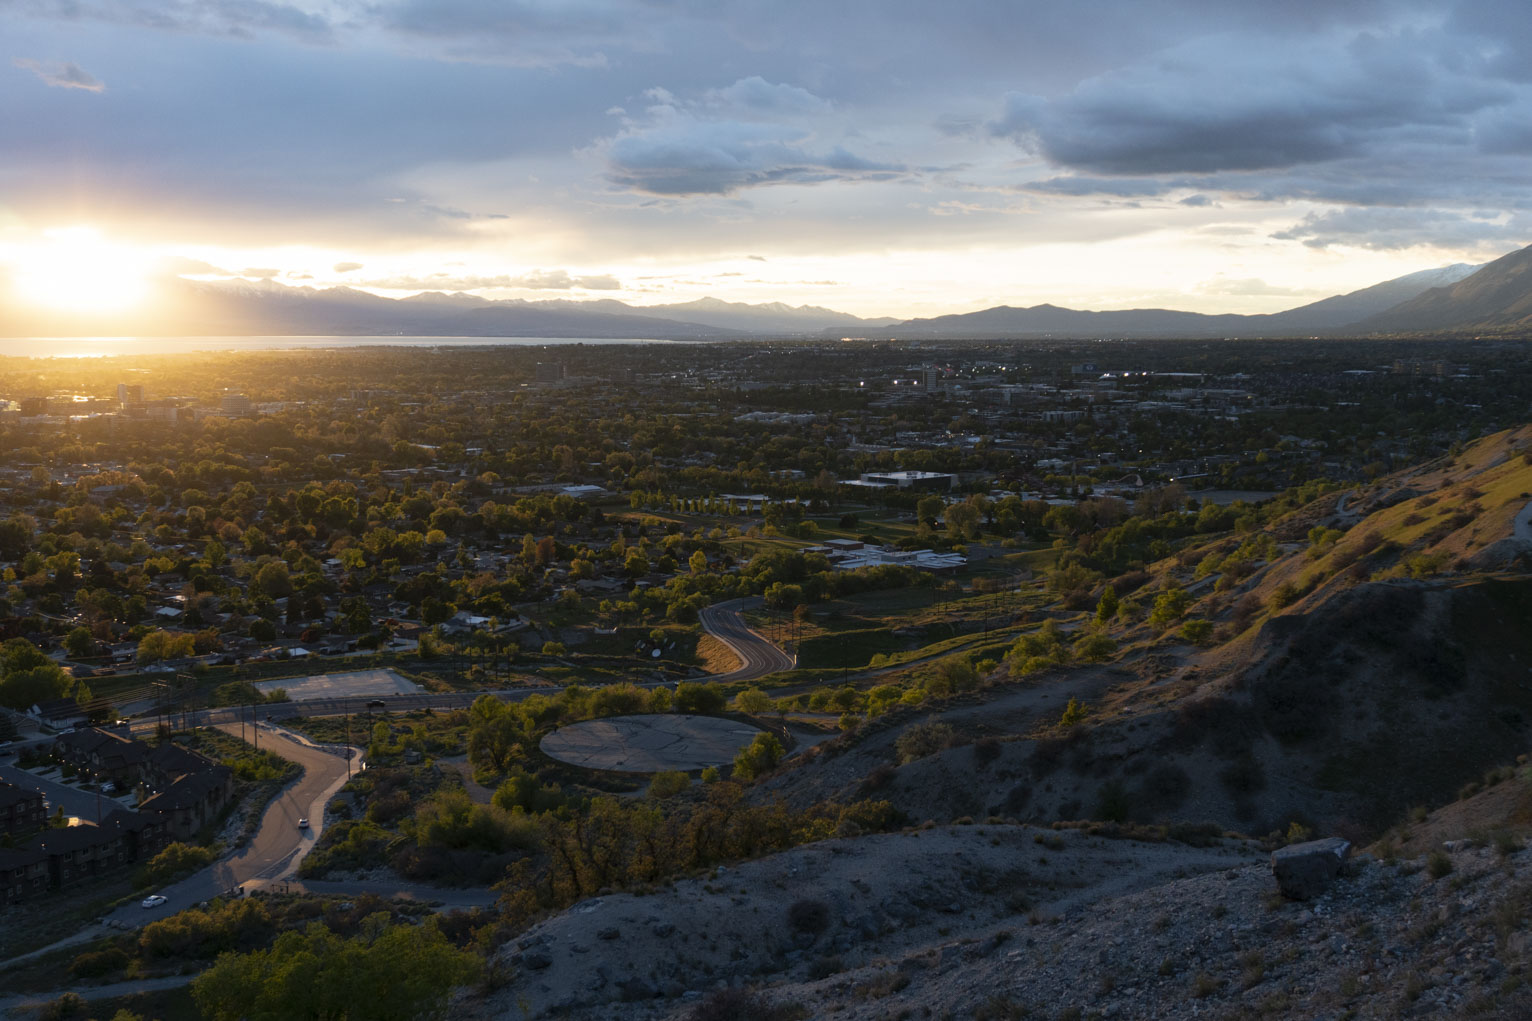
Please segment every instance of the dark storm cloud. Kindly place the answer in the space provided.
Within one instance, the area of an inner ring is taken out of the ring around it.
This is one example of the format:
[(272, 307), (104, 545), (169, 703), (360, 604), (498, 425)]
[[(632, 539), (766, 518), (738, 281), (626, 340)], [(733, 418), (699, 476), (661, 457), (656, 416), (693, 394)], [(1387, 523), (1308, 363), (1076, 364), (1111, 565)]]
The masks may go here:
[(1244, 38), (1198, 40), (1146, 61), (1083, 82), (1069, 94), (1052, 100), (1021, 93), (1008, 95), (1002, 115), (990, 123), (990, 131), (1034, 149), (1052, 164), (1097, 174), (1128, 175), (1274, 170), (1385, 151), (1395, 144), (1429, 142), (1450, 146), (1472, 145), (1475, 116), (1507, 107), (1521, 98), (1509, 85), (1448, 68), (1425, 41), (1408, 32), (1389, 37), (1368, 36), (1326, 45), (1273, 49), (1263, 40)]
[(661, 88), (648, 93), (654, 105), (599, 147), (607, 162), (607, 179), (625, 189), (662, 196), (725, 195), (756, 186), (787, 183), (810, 184), (841, 180), (888, 180), (910, 172), (902, 165), (875, 160), (849, 151), (843, 144), (820, 141), (816, 125), (840, 130), (823, 117), (831, 111), (831, 104), (801, 88), (752, 77), (720, 89), (709, 90), (699, 101), (683, 101)]

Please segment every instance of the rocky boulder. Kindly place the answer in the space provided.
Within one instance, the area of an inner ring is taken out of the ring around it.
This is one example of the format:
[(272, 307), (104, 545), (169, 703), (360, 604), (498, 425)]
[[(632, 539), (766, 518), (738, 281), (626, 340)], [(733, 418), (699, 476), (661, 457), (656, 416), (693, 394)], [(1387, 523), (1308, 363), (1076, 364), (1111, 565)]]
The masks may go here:
[(1351, 847), (1350, 841), (1335, 837), (1291, 845), (1274, 851), (1271, 856), (1271, 869), (1284, 896), (1297, 900), (1309, 900), (1321, 894), (1340, 872)]

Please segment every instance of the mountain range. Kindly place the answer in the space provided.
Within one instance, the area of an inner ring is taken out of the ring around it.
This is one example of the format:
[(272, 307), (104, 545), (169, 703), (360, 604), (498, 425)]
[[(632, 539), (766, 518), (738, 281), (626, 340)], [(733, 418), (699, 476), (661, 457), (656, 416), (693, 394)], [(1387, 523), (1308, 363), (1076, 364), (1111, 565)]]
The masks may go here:
[[(870, 338), (936, 339), (1368, 336), (1377, 334), (1507, 332), (1532, 329), (1532, 250), (1530, 246), (1481, 266), (1458, 264), (1418, 272), (1277, 313), (1260, 315), (1208, 314), (1154, 308), (1104, 311), (1075, 310), (1046, 304), (1025, 308), (1006, 306), (923, 319), (864, 318), (822, 307), (735, 303), (709, 298), (678, 304), (638, 306), (615, 300), (492, 300), (466, 293), (425, 292), (401, 299), (384, 298), (358, 289), (294, 287), (268, 281), (205, 282), (174, 278), (162, 281), (157, 311), (120, 316), (110, 326), (113, 334), (155, 336), (384, 336), (713, 339), (855, 335)], [(68, 336), (101, 334), (101, 321), (34, 312), (15, 305), (0, 307), (0, 336)]]

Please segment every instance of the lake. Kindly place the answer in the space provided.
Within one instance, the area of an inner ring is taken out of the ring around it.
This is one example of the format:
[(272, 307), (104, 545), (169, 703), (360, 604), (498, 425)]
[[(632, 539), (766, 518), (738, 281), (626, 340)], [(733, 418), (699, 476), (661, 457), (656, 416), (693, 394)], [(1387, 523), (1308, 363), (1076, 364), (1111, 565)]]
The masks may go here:
[(531, 347), (581, 344), (600, 345), (642, 344), (683, 344), (689, 342), (643, 338), (445, 337), (366, 336), (194, 336), (190, 337), (62, 337), (0, 338), (0, 357), (66, 358), (127, 356), (219, 351), (249, 351), (383, 347)]

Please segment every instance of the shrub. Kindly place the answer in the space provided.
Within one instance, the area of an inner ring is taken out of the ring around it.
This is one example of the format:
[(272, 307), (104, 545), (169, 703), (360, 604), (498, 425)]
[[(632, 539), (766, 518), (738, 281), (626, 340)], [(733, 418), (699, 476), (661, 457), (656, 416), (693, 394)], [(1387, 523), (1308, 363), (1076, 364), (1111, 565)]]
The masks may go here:
[(790, 905), (787, 912), (788, 923), (795, 931), (817, 935), (823, 932), (828, 928), (830, 920), (830, 906), (823, 901), (812, 899), (800, 899)]
[(1117, 643), (1107, 635), (1097, 633), (1083, 635), (1074, 643), (1073, 650), (1076, 656), (1083, 662), (1101, 662), (1110, 658), (1117, 651)]
[(119, 971), (126, 967), (130, 959), (129, 955), (119, 947), (110, 947), (99, 951), (90, 951), (77, 955), (70, 965), (70, 974), (80, 978), (99, 978)]
[(1088, 706), (1071, 697), (1060, 719), (1060, 725), (1067, 728), (1076, 726), (1087, 718), (1089, 711)]
[(663, 771), (652, 775), (649, 794), (653, 797), (662, 799), (671, 797), (687, 789), (690, 785), (690, 779), (686, 773), (679, 771)]
[(1125, 787), (1119, 781), (1113, 780), (1103, 785), (1098, 791), (1098, 797), (1095, 818), (1110, 822), (1125, 822), (1131, 810), (1132, 802)]
[(695, 1006), (687, 1016), (687, 1021), (774, 1021), (796, 1021), (809, 1015), (799, 1004), (777, 1004), (760, 992), (735, 988), (718, 989)]
[(1439, 849), (1431, 852), (1427, 857), (1426, 862), (1427, 873), (1434, 879), (1440, 879), (1453, 872), (1453, 863), (1450, 857), (1445, 851)]
[(683, 682), (678, 684), (674, 698), (674, 707), (677, 712), (695, 714), (716, 713), (722, 711), (727, 703), (726, 696), (716, 683)]
[(1212, 638), (1213, 626), (1211, 621), (1204, 619), (1192, 619), (1181, 626), (1180, 633), (1183, 639), (1193, 644), (1201, 646), (1208, 644)]
[(169, 845), (152, 858), (136, 877), (139, 886), (159, 885), (202, 868), (211, 863), (218, 855), (215, 849), (195, 846), (177, 842)]
[(1255, 793), (1263, 789), (1265, 785), (1264, 771), (1258, 759), (1248, 752), (1223, 768), (1219, 773), (1219, 780), (1231, 794), (1240, 795)]
[(976, 767), (983, 768), (996, 759), (1001, 753), (1000, 742), (991, 736), (978, 740), (973, 746), (973, 753)]
[(1160, 593), (1155, 599), (1149, 619), (1151, 626), (1162, 628), (1167, 627), (1182, 616), (1193, 602), (1192, 597), (1177, 585), (1172, 584)]
[(88, 1002), (79, 994), (72, 992), (66, 992), (46, 1004), (37, 1016), (42, 1021), (67, 1021), (67, 1019), (87, 1017), (89, 1011)]
[(1191, 785), (1191, 778), (1185, 769), (1173, 763), (1166, 762), (1156, 766), (1146, 775), (1142, 783), (1139, 796), (1142, 801), (1158, 810), (1171, 810), (1179, 807), (1186, 797)]
[(901, 733), (895, 744), (898, 759), (901, 764), (908, 763), (935, 753), (951, 745), (955, 737), (955, 733), (950, 725), (936, 720), (928, 720), (923, 723), (913, 724)]
[(762, 733), (757, 735), (750, 745), (739, 752), (734, 761), (732, 775), (735, 778), (748, 781), (753, 780), (775, 768), (785, 750), (776, 737), (768, 733)]

